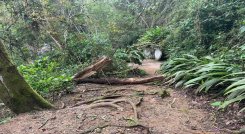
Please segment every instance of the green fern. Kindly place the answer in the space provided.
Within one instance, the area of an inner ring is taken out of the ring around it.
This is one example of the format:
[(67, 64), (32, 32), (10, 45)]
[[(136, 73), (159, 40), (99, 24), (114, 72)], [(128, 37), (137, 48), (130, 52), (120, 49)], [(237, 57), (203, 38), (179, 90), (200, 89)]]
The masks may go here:
[[(201, 58), (200, 59), (195, 56), (191, 55), (183, 55), (183, 57), (177, 58), (170, 60), (166, 63), (161, 66), (161, 69), (164, 75), (166, 76), (167, 80), (165, 83), (171, 85), (175, 84), (175, 88), (179, 88), (183, 87), (186, 89), (192, 87), (198, 87), (195, 89), (195, 93), (205, 92), (206, 93), (211, 90), (217, 90), (227, 96), (225, 100), (219, 108), (224, 108), (233, 103), (238, 102), (245, 99), (245, 78), (244, 76), (245, 72), (236, 72), (236, 68), (235, 65), (230, 65), (213, 58), (209, 56)], [(219, 89), (217, 87), (225, 87)]]

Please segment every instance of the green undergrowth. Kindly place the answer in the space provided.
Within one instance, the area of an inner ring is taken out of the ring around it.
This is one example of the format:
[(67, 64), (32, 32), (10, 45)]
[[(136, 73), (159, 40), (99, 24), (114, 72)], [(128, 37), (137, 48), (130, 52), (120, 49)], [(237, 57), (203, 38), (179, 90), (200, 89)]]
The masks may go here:
[(178, 58), (170, 59), (169, 61), (162, 65), (161, 70), (164, 75), (165, 75), (166, 79), (166, 83), (171, 85), (175, 85), (175, 88), (181, 88), (185, 89), (194, 90), (196, 94), (203, 92), (204, 93), (215, 92), (218, 94), (224, 95), (227, 98), (223, 102), (219, 104), (219, 108), (224, 108), (231, 104), (245, 100), (245, 72), (240, 69), (236, 64), (231, 64), (223, 62), (219, 59), (216, 59), (209, 56), (199, 58), (195, 56), (191, 55), (185, 55)]
[(42, 59), (36, 60), (32, 63), (27, 65), (21, 65), (17, 68), (22, 74), (27, 81), (34, 89), (40, 93), (45, 96), (52, 92), (59, 91), (66, 89), (72, 89), (73, 85), (71, 81), (71, 78), (78, 68), (80, 66), (68, 66), (64, 67), (59, 63), (55, 61), (50, 60), (49, 57), (43, 57)]
[[(36, 91), (40, 93), (44, 96), (48, 96), (52, 93), (62, 91), (67, 91), (72, 90), (74, 86), (72, 80), (72, 76), (79, 71), (88, 66), (92, 63), (92, 57), (86, 62), (79, 62), (73, 62), (72, 66), (61, 60), (61, 62), (55, 57), (44, 56), (44, 57), (34, 61), (30, 64), (22, 65), (18, 66), (18, 69), (27, 81)], [(112, 64), (98, 74), (97, 77), (117, 77), (124, 78), (135, 75), (141, 76), (145, 75), (145, 72), (141, 70), (132, 70), (128, 65), (129, 62), (140, 64), (144, 58), (144, 57), (141, 51), (135, 48), (129, 48), (125, 49), (118, 49), (110, 56), (112, 60)], [(108, 49), (108, 54), (112, 53), (112, 49)], [(98, 57), (94, 57), (95, 61)]]
[(12, 119), (11, 117), (7, 117), (5, 118), (0, 118), (0, 125), (4, 124), (8, 122)]
[(191, 89), (195, 91), (196, 94), (203, 93), (209, 94), (210, 93), (223, 96), (226, 98), (222, 103), (218, 103), (220, 108), (224, 108), (231, 104), (238, 103), (243, 104), (245, 97), (245, 44), (245, 3), (243, 0), (227, 1), (223, 0), (219, 1), (207, 1), (203, 0), (197, 1), (188, 0), (175, 3), (176, 4), (174, 9), (166, 14), (167, 18), (165, 22), (160, 25), (147, 30), (140, 38), (136, 46), (140, 47), (145, 46), (153, 48), (160, 48), (169, 59), (161, 68), (162, 73), (167, 77), (166, 83), (173, 85), (177, 88)]

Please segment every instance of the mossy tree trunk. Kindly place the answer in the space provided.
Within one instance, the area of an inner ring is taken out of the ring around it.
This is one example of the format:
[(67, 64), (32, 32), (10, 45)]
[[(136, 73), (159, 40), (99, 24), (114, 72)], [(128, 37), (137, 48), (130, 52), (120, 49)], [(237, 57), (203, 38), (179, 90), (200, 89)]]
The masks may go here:
[(18, 71), (16, 66), (12, 63), (5, 49), (3, 44), (0, 40), (0, 98), (6, 106), (10, 108), (13, 112), (18, 114), (34, 110), (37, 110), (45, 108), (52, 108), (53, 106), (36, 92), (31, 87), (25, 80), (22, 76)]

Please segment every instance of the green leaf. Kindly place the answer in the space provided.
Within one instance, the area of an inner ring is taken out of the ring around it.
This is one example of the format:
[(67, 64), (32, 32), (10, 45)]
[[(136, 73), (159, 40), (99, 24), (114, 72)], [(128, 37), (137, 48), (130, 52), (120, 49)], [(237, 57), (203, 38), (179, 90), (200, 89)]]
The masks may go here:
[(241, 95), (237, 97), (236, 98), (225, 101), (220, 107), (221, 109), (222, 107), (222, 109), (235, 102), (241, 101), (241, 100), (245, 99), (245, 95)]
[(221, 101), (218, 101), (211, 103), (211, 107), (212, 106), (218, 107), (222, 105), (222, 102)]
[(221, 79), (215, 78), (207, 81), (206, 81), (200, 86), (199, 87), (196, 92), (196, 93), (201, 92), (204, 88), (206, 93), (209, 89), (217, 84), (219, 84), (217, 83), (221, 81)]
[(175, 84), (175, 88), (179, 88), (179, 87), (183, 86), (184, 82), (187, 82), (184, 80), (182, 80), (180, 81)]
[(186, 75), (188, 74), (183, 71), (178, 71), (180, 72), (176, 72), (176, 75), (174, 79), (174, 82), (177, 82)]
[(190, 80), (183, 84), (186, 86), (190, 84), (198, 84), (198, 80), (199, 81), (203, 79), (209, 77), (206, 75), (202, 76), (200, 76)]
[(245, 78), (243, 79), (238, 81), (233, 83), (233, 84), (226, 88), (226, 91), (230, 90), (232, 88), (240, 85), (244, 85), (245, 83)]
[(240, 86), (239, 86), (235, 88), (233, 88), (224, 94), (230, 94), (228, 93), (234, 92), (239, 90), (243, 90), (245, 93), (245, 84)]

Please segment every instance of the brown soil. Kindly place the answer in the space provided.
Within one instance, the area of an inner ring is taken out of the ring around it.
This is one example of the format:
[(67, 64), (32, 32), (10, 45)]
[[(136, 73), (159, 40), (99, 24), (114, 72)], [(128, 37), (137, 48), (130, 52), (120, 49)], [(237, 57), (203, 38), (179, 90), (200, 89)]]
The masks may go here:
[[(163, 86), (159, 86), (150, 84), (138, 85), (115, 86), (94, 84), (82, 84), (77, 86), (76, 90), (72, 94), (64, 96), (55, 105), (62, 108), (58, 110), (49, 110), (22, 114), (15, 117), (7, 123), (0, 126), (0, 134), (80, 134), (86, 131), (89, 133), (116, 134), (197, 134), (224, 134), (228, 132), (221, 131), (215, 123), (215, 117), (210, 113), (198, 107), (199, 104), (195, 103), (181, 91), (173, 90)], [(72, 107), (76, 104), (93, 99), (97, 99), (102, 96), (115, 96), (110, 101), (125, 99), (124, 102), (115, 103), (116, 105), (95, 105), (101, 102), (89, 104), (83, 104)], [(144, 63), (140, 68), (144, 70), (152, 76), (160, 66), (159, 62), (149, 60), (144, 62)], [(133, 109), (133, 107), (130, 103), (131, 101), (136, 108), (138, 114), (136, 119)], [(166, 95), (170, 92), (170, 96)]]

